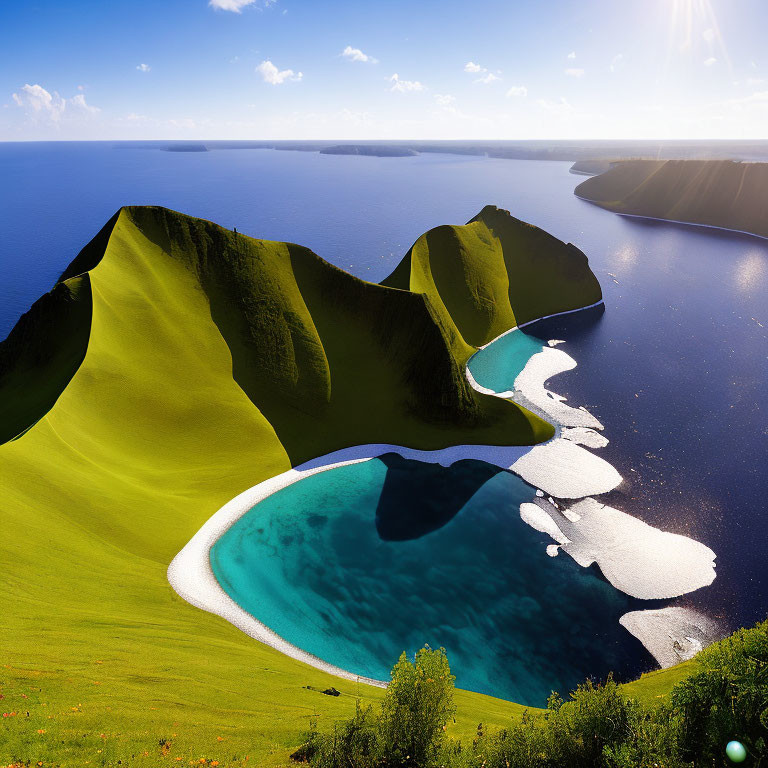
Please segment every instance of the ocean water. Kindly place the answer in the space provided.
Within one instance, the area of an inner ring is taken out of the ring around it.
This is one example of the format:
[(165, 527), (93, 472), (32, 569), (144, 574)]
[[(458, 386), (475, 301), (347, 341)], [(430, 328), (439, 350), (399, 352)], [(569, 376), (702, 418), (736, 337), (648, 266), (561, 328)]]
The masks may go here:
[(610, 587), (596, 568), (582, 569), (569, 556), (548, 557), (545, 546), (551, 541), (519, 519), (519, 504), (532, 498), (535, 490), (513, 475), (481, 462), (465, 460), (446, 468), (389, 456), (316, 474), (275, 493), (249, 511), (214, 544), (210, 560), (218, 581), (239, 604), (291, 643), (353, 673), (385, 680), (402, 650), (412, 653), (425, 644), (446, 648), (458, 686), (533, 706), (543, 706), (552, 690), (569, 691), (588, 676), (605, 677), (610, 671), (628, 679), (654, 664), (641, 645), (617, 623), (622, 613), (645, 605)]
[[(271, 150), (222, 150), (205, 153), (175, 153), (146, 149), (116, 149), (110, 144), (0, 144), (0, 268), (0, 338), (7, 333), (24, 310), (51, 285), (84, 244), (122, 204), (160, 204), (212, 220), (254, 236), (298, 242), (362, 278), (378, 281), (388, 274), (419, 235), (434, 225), (466, 222), (486, 204), (495, 204), (583, 249), (603, 287), (606, 311), (580, 313), (529, 327), (525, 332), (540, 339), (566, 339), (565, 349), (579, 364), (550, 385), (573, 405), (585, 405), (604, 425), (610, 444), (600, 452), (626, 479), (605, 501), (660, 528), (694, 537), (718, 554), (716, 582), (673, 603), (700, 608), (731, 629), (764, 618), (768, 609), (768, 575), (765, 552), (768, 432), (768, 242), (747, 236), (620, 217), (577, 199), (572, 190), (583, 178), (568, 173), (568, 163), (431, 155), (408, 158), (373, 158)], [(424, 547), (434, 535), (447, 535), (464, 512), (452, 523), (423, 538)], [(513, 372), (523, 357), (506, 361)], [(484, 556), (463, 547), (463, 557)]]

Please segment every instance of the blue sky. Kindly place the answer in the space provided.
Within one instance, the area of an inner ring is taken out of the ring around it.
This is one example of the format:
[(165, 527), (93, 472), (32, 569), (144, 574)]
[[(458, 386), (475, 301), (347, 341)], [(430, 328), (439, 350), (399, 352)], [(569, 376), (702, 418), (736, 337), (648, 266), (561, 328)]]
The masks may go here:
[(768, 4), (763, 0), (488, 0), (368, 0), (364, 2), (304, 0), (8, 0), (0, 6), (0, 139), (389, 139), (768, 138)]

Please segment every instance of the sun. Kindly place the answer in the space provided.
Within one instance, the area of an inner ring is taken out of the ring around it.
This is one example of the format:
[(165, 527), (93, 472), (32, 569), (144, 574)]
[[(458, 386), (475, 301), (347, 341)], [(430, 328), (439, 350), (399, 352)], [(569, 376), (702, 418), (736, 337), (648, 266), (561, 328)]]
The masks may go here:
[(716, 13), (710, 0), (664, 0), (664, 5), (667, 9), (671, 8), (669, 24), (669, 58), (683, 54), (698, 55), (709, 61), (721, 60), (730, 67), (729, 59), (721, 33)]

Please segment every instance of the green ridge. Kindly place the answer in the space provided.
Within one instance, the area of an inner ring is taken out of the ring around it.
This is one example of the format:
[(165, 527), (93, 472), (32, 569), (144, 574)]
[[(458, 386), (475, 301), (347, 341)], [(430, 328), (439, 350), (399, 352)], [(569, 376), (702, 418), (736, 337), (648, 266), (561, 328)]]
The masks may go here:
[[(360, 282), (300, 246), (255, 240), (161, 208), (123, 208), (75, 260), (49, 296), (38, 302), (0, 348), (4, 393), (28, 392), (23, 418), (5, 431), (16, 439), (0, 445), (2, 603), (0, 688), (5, 708), (29, 711), (31, 717), (0, 722), (0, 760), (46, 760), (81, 767), (84, 757), (156, 766), (161, 738), (173, 742), (172, 756), (226, 760), (249, 753), (256, 765), (282, 765), (315, 711), (326, 720), (350, 715), (359, 686), (319, 672), (247, 637), (227, 622), (190, 606), (173, 592), (165, 577), (169, 561), (220, 506), (243, 490), (310, 457), (356, 443), (387, 442), (429, 449), (460, 443), (531, 444), (551, 437), (552, 427), (514, 404), (478, 394), (467, 386), (463, 366), (477, 344), (534, 311), (511, 267), (542, 279), (554, 268), (577, 273), (589, 304), (600, 292), (583, 256), (541, 231), (488, 209), (453, 238), (420, 240), (403, 263), (425, 246), (423, 291)], [(460, 691), (455, 733), (469, 735), (478, 722), (501, 724), (522, 710), (514, 704)], [(578, 298), (562, 279), (551, 297), (539, 286), (543, 314), (572, 307)], [(452, 267), (458, 258), (473, 282), (464, 293)], [(337, 688), (345, 695), (330, 698), (303, 686)], [(380, 691), (360, 686), (363, 699), (378, 699)]]
[(387, 285), (426, 294), (447, 328), (455, 328), (454, 350), (485, 345), (509, 328), (547, 315), (579, 308), (598, 302), (602, 297), (600, 285), (588, 266), (587, 257), (573, 245), (563, 243), (539, 228), (514, 218), (507, 211), (487, 206), (465, 226), (442, 226), (429, 231), (419, 239), (393, 273), (383, 282)]

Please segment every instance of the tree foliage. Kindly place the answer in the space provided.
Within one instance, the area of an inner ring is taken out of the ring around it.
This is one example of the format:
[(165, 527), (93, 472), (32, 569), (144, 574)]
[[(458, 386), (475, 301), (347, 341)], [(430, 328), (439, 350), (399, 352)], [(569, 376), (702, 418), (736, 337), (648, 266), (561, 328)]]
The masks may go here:
[(306, 744), (295, 756), (318, 768), (542, 768), (723, 768), (729, 764), (725, 754), (725, 744), (734, 739), (745, 744), (751, 768), (768, 768), (768, 620), (749, 630), (742, 630), (700, 652), (693, 673), (675, 686), (669, 696), (649, 704), (627, 696), (610, 676), (603, 684), (588, 680), (564, 699), (553, 692), (543, 713), (527, 713), (510, 727), (488, 733), (481, 723), (470, 746), (448, 739), (444, 728), (454, 713), (453, 700), (454, 679), (444, 650), (421, 649), (411, 662), (404, 653), (394, 668), (380, 714), (358, 707), (354, 718), (336, 726), (332, 734), (310, 733)]

